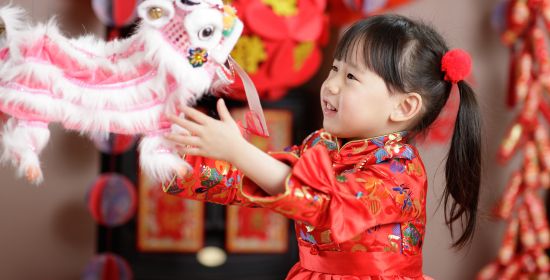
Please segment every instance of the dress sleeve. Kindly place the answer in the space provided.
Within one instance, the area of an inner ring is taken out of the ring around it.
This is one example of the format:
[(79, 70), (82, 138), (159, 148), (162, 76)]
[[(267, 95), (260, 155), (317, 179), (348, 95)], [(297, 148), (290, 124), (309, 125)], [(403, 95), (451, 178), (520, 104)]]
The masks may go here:
[(189, 199), (205, 201), (221, 204), (241, 204), (236, 195), (237, 185), (241, 184), (242, 177), (242, 173), (227, 162), (198, 156), (186, 156), (185, 160), (192, 166), (193, 170), (187, 173), (186, 177), (179, 177), (175, 176), (171, 181), (163, 184), (163, 189), (166, 193)]
[(307, 151), (297, 160), (293, 164), (293, 168), (286, 181), (286, 189), (284, 193), (276, 196), (264, 196), (253, 189), (249, 189), (249, 184), (242, 184), (241, 195), (260, 206), (270, 208), (292, 219), (308, 223), (313, 226), (326, 228), (330, 229), (335, 241), (340, 242), (346, 241), (374, 226), (390, 223), (397, 223), (418, 218), (424, 210), (425, 200), (425, 176), (410, 176), (406, 173), (394, 175), (390, 169), (390, 163), (383, 163), (365, 167), (362, 171), (335, 174), (328, 151), (323, 145), (317, 145)]
[[(251, 192), (261, 196), (268, 196), (263, 190), (253, 182), (245, 177), (242, 172), (229, 163), (224, 161), (197, 156), (188, 156), (184, 159), (192, 166), (193, 171), (188, 173), (184, 178), (174, 177), (171, 182), (163, 184), (164, 191), (170, 194), (189, 199), (204, 201), (228, 205), (237, 205), (253, 207), (260, 207), (253, 201), (249, 200), (247, 196), (242, 196), (242, 189), (245, 188)], [(292, 166), (298, 159), (299, 146), (292, 146), (285, 152), (270, 153), (273, 157)]]

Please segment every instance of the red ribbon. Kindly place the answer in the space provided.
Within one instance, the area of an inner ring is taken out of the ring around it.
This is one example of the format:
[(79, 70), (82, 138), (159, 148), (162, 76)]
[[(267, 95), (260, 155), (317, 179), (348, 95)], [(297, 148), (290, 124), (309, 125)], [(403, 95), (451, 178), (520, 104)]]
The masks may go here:
[(304, 268), (308, 270), (322, 273), (344, 275), (367, 276), (401, 276), (414, 278), (418, 277), (422, 277), (422, 255), (407, 256), (399, 253), (377, 252), (350, 252), (328, 251), (319, 251), (318, 254), (311, 254), (308, 246), (299, 246), (300, 258), (300, 265)]

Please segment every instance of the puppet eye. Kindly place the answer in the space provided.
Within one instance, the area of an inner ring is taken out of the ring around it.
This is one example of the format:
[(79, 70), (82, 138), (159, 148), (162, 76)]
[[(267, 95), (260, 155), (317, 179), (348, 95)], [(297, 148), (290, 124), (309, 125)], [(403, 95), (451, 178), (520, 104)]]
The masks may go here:
[(210, 39), (213, 35), (215, 30), (213, 26), (206, 26), (199, 31), (198, 36), (199, 39), (204, 41)]
[(201, 3), (199, 2), (198, 2), (190, 0), (180, 0), (180, 3), (184, 5), (191, 5), (189, 6), (198, 5)]

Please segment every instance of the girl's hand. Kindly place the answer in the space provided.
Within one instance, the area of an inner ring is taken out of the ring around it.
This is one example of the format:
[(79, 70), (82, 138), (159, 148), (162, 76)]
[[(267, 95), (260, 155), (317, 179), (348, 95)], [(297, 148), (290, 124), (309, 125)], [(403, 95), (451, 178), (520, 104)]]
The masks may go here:
[(269, 194), (273, 195), (285, 192), (285, 181), (290, 173), (291, 168), (284, 163), (277, 160), (248, 142), (244, 139), (238, 126), (231, 116), (222, 99), (217, 102), (217, 109), (221, 120), (214, 119), (193, 108), (187, 107), (182, 110), (186, 118), (178, 118), (174, 116), (168, 116), (169, 120), (190, 132), (188, 133), (172, 133), (166, 136), (167, 139), (175, 143), (180, 147), (179, 151), (185, 154), (194, 155), (223, 160), (229, 162)]
[(217, 103), (217, 110), (221, 120), (217, 120), (191, 107), (186, 107), (181, 110), (185, 114), (185, 118), (178, 118), (172, 115), (167, 118), (173, 123), (187, 130), (189, 134), (172, 132), (165, 137), (175, 143), (181, 153), (189, 155), (195, 155), (227, 161), (232, 163), (238, 155), (240, 149), (248, 143), (241, 134), (240, 128), (231, 116), (223, 100), (219, 99)]

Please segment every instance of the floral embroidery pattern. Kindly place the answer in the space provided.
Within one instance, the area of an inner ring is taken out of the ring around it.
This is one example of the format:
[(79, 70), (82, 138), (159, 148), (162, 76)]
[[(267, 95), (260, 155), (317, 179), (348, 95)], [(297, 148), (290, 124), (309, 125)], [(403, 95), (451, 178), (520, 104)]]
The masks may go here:
[(217, 185), (221, 182), (223, 178), (217, 170), (208, 166), (203, 166), (201, 171), (201, 175), (200, 177), (202, 188), (199, 188), (195, 190), (198, 193), (203, 193), (207, 191), (211, 188)]
[(195, 68), (200, 67), (205, 63), (208, 61), (208, 54), (206, 50), (201, 48), (196, 48), (194, 49), (190, 49), (189, 52), (189, 56), (187, 57), (191, 65)]
[(412, 247), (417, 247), (417, 248), (421, 247), (421, 234), (417, 228), (411, 223), (408, 223), (403, 231), (403, 243), (404, 249), (411, 251), (415, 251), (416, 250)]
[(390, 166), (390, 170), (395, 173), (402, 173), (406, 170), (405, 165), (401, 163), (399, 159), (394, 159), (393, 161), (392, 159)]
[(408, 163), (407, 166), (407, 173), (412, 176), (421, 176), (423, 173), (423, 171), (420, 165), (416, 163), (412, 162), (414, 163)]
[(392, 188), (393, 191), (397, 192), (395, 199), (398, 204), (401, 205), (401, 210), (404, 212), (409, 212), (413, 206), (413, 203), (411, 197), (411, 192), (409, 188), (402, 185)]
[(402, 251), (401, 246), (401, 239), (402, 239), (401, 235), (401, 231), (400, 224), (394, 224), (392, 227), (392, 233), (387, 236), (388, 240), (389, 246), (386, 245), (384, 248), (384, 251), (389, 252), (397, 253)]
[(301, 229), (300, 231), (300, 235), (301, 239), (308, 242), (313, 244), (317, 244), (317, 242), (312, 234), (308, 233), (304, 233)]
[(345, 183), (347, 180), (346, 176), (342, 174), (338, 175), (337, 174), (336, 179), (337, 181), (343, 183)]

